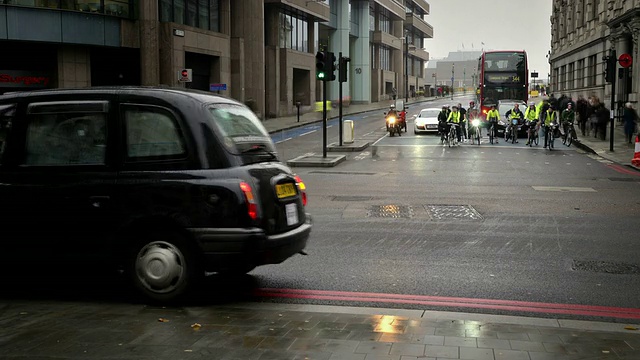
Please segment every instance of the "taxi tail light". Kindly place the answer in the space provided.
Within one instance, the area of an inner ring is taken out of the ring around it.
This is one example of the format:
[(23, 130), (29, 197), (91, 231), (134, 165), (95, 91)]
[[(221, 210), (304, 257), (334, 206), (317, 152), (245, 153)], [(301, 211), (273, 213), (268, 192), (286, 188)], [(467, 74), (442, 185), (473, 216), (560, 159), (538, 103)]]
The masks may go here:
[(249, 216), (252, 220), (257, 220), (258, 216), (257, 211), (257, 206), (253, 192), (251, 186), (245, 182), (240, 182), (240, 188), (244, 195), (245, 203), (247, 207), (247, 212)]
[(300, 177), (301, 176), (295, 175), (295, 177), (296, 185), (301, 195), (302, 199), (303, 206), (307, 206), (307, 201), (306, 186), (305, 184)]

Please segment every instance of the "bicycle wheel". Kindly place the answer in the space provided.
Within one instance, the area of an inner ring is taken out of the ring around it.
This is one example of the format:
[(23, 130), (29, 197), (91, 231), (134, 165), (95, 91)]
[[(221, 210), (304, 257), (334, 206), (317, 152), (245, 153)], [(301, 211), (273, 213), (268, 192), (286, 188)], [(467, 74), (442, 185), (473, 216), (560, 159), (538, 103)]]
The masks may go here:
[(494, 144), (494, 136), (493, 127), (490, 127), (489, 132), (489, 136), (490, 144)]
[(537, 130), (534, 136), (534, 141), (536, 146), (539, 145), (539, 139), (538, 132)]
[(478, 128), (477, 127), (475, 136), (477, 143), (477, 145), (480, 145), (480, 137), (481, 139), (480, 132), (480, 128)]
[(513, 126), (512, 127), (512, 130), (511, 139), (513, 145), (517, 140), (517, 127)]

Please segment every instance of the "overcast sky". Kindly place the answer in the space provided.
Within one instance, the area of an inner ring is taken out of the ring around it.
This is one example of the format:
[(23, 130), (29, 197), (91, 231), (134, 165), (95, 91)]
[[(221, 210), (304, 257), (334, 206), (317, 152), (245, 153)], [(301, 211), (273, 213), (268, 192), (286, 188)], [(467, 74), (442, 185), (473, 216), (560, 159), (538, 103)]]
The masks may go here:
[(527, 51), (530, 71), (538, 71), (541, 78), (546, 78), (549, 71), (549, 65), (545, 54), (550, 50), (551, 32), (550, 18), (552, 6), (552, 0), (427, 0), (430, 5), (430, 14), (425, 17), (426, 21), (434, 27), (434, 38), (425, 40), (425, 47), (432, 58), (442, 58), (447, 56), (449, 52), (460, 50), (471, 50), (473, 44), (473, 49), (481, 50), (483, 41), (485, 50), (512, 50), (523, 49)]

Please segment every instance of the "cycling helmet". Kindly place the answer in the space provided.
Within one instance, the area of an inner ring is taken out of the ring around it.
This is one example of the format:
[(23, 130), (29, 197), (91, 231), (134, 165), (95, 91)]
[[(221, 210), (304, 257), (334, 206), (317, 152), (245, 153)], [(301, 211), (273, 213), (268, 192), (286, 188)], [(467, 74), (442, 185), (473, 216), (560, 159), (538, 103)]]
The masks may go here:
[(473, 102), (472, 100), (469, 104), (470, 106), (474, 106), (475, 104), (474, 100)]

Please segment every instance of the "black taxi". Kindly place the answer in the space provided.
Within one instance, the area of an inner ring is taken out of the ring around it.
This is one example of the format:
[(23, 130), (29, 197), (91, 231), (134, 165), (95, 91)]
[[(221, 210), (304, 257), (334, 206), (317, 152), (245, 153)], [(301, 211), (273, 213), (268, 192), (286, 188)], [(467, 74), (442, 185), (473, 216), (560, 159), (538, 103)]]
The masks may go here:
[(245, 273), (260, 265), (280, 263), (298, 253), (303, 253), (312, 227), (310, 215), (305, 212), (307, 197), (303, 181), (280, 161), (270, 136), (250, 109), (234, 100), (208, 93), (170, 88), (119, 87), (113, 88), (60, 89), (0, 95), (0, 246), (0, 263), (39, 267), (78, 264), (78, 271), (87, 272), (105, 264), (128, 275), (133, 285), (149, 298), (158, 301), (174, 301), (197, 286), (206, 273), (234, 274)]

